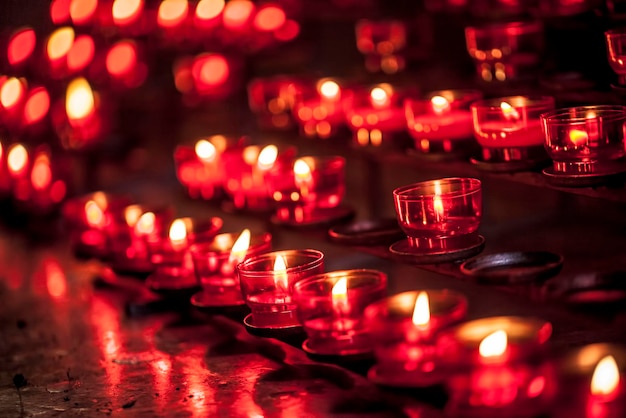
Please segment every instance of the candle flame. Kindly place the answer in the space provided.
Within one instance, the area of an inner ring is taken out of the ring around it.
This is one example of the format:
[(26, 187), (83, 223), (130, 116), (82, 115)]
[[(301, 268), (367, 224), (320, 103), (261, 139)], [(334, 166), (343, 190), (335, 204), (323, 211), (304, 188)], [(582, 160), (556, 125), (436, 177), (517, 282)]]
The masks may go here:
[(334, 305), (345, 305), (347, 301), (347, 281), (346, 277), (341, 277), (333, 286), (331, 292), (332, 300)]
[(278, 255), (275, 259), (273, 267), (274, 277), (275, 286), (279, 289), (284, 290), (282, 291), (287, 291), (289, 287), (288, 278), (286, 270), (287, 270), (286, 261), (283, 255)]
[(107, 70), (112, 76), (121, 77), (129, 74), (137, 67), (137, 51), (135, 45), (132, 41), (124, 40), (113, 45), (107, 54), (106, 59), (106, 66)]
[(620, 381), (619, 369), (614, 356), (608, 355), (601, 359), (596, 366), (593, 373), (591, 381), (590, 390), (593, 395), (609, 396), (614, 394), (618, 386)]
[(112, 6), (112, 13), (113, 19), (116, 24), (128, 24), (137, 17), (138, 17), (143, 7), (143, 0), (115, 0)]
[(450, 102), (445, 97), (438, 95), (432, 97), (430, 101), (431, 103), (432, 108), (435, 114), (440, 115), (450, 110)]
[(155, 223), (156, 217), (153, 212), (146, 212), (141, 215), (138, 219), (135, 225), (136, 232), (140, 235), (148, 235), (153, 233), (155, 229)]
[(225, 5), (225, 0), (201, 0), (196, 7), (196, 17), (203, 20), (207, 20), (212, 19), (220, 15), (224, 9)]
[(520, 116), (516, 109), (506, 102), (502, 102), (501, 101), (500, 106), (502, 113), (507, 120), (515, 120), (519, 119)]
[(312, 180), (311, 169), (309, 165), (302, 159), (299, 159), (295, 161), (293, 168), (296, 183), (299, 184), (309, 182)]
[(42, 120), (48, 113), (50, 105), (50, 97), (47, 90), (43, 87), (35, 87), (31, 92), (24, 106), (24, 113), (23, 117), (25, 122), (29, 124), (35, 123)]
[(231, 248), (231, 252), (228, 260), (232, 263), (233, 261), (240, 262), (244, 259), (247, 253), (248, 249), (250, 245), (251, 235), (250, 230), (246, 228), (241, 233)]
[(174, 244), (181, 244), (186, 242), (187, 238), (187, 226), (185, 220), (181, 219), (177, 219), (172, 222), (169, 231), (169, 237), (170, 241)]
[(388, 106), (390, 103), (390, 98), (393, 93), (393, 88), (388, 84), (382, 84), (373, 88), (370, 92), (370, 99), (373, 106), (378, 108)]
[(248, 0), (232, 0), (226, 3), (223, 13), (223, 23), (226, 28), (236, 30), (245, 27), (255, 9), (255, 4)]
[(570, 142), (576, 146), (578, 146), (585, 145), (589, 139), (586, 131), (576, 129), (572, 129), (569, 133), (569, 138)]
[(277, 158), (278, 154), (278, 148), (274, 145), (268, 145), (262, 149), (258, 156), (257, 161), (257, 165), (260, 169), (267, 170), (271, 168), (274, 164)]
[(31, 173), (31, 182), (34, 188), (38, 190), (43, 190), (51, 184), (52, 180), (52, 173), (50, 165), (50, 161), (49, 156), (45, 153), (40, 153), (35, 159)]
[(24, 145), (20, 144), (13, 144), (9, 149), (7, 156), (7, 162), (9, 170), (14, 174), (19, 174), (23, 172), (27, 165), (29, 160), (28, 153)]
[(588, 119), (593, 119), (597, 117), (596, 113), (593, 111), (588, 111), (586, 114), (585, 118)]
[(85, 205), (84, 209), (85, 211), (85, 215), (88, 225), (93, 228), (98, 228), (104, 226), (105, 218), (104, 213), (101, 207), (93, 200), (89, 200)]
[(94, 109), (94, 96), (91, 88), (87, 80), (81, 77), (80, 77), (73, 80), (68, 86), (66, 96), (66, 112), (69, 119), (74, 121), (82, 119), (90, 115)]
[(10, 108), (17, 104), (23, 96), (24, 92), (24, 86), (18, 78), (12, 77), (5, 81), (0, 89), (0, 104), (6, 109)]
[(416, 298), (415, 305), (412, 317), (412, 323), (417, 326), (422, 326), (427, 325), (430, 321), (430, 311), (428, 294), (422, 290)]
[(95, 13), (98, 6), (98, 0), (73, 0), (70, 5), (70, 16), (73, 22), (78, 25), (87, 23), (92, 18)]
[(339, 98), (340, 94), (340, 87), (335, 81), (331, 80), (323, 80), (318, 85), (318, 90), (321, 95), (326, 99), (335, 100)]
[(505, 353), (507, 349), (508, 339), (506, 332), (503, 330), (497, 330), (484, 338), (481, 342), (479, 346), (479, 353), (482, 358), (487, 358), (496, 357), (500, 356)]
[(74, 42), (75, 33), (72, 27), (61, 27), (52, 33), (48, 39), (46, 50), (48, 58), (52, 61), (60, 59), (68, 54)]
[(127, 225), (132, 228), (136, 226), (138, 221), (143, 213), (142, 208), (138, 205), (132, 205), (126, 207), (124, 211), (124, 217)]
[(214, 161), (217, 154), (216, 147), (212, 143), (205, 139), (200, 139), (202, 140), (197, 141), (195, 145), (195, 151), (198, 158), (205, 162), (210, 162)]
[(173, 27), (179, 25), (185, 18), (188, 12), (188, 0), (163, 0), (160, 5), (158, 11), (158, 22), (161, 27)]
[(443, 202), (441, 198), (442, 191), (440, 181), (436, 180), (434, 183), (434, 189), (435, 195), (433, 199), (433, 207), (437, 220), (441, 220), (443, 216), (444, 212)]

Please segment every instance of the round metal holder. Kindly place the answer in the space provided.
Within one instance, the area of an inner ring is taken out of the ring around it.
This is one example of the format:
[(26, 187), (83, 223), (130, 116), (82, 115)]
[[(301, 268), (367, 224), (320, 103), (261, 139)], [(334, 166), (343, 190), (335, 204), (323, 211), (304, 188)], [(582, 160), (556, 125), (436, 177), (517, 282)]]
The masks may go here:
[(494, 162), (487, 161), (477, 158), (470, 158), (470, 163), (478, 169), (482, 171), (498, 173), (507, 173), (523, 171), (531, 171), (538, 168), (544, 167), (550, 163), (550, 161), (547, 157), (542, 159), (530, 159)]
[(498, 253), (480, 256), (464, 262), (460, 267), (460, 271), (467, 276), (477, 279), (479, 282), (491, 284), (519, 284), (526, 283), (541, 282), (557, 274), (561, 270), (563, 262), (563, 256), (549, 252), (541, 251), (534, 251), (532, 252), (512, 252)]
[(405, 236), (394, 217), (387, 219), (378, 219), (364, 220), (332, 227), (328, 231), (329, 238), (333, 241), (338, 243), (350, 245), (377, 245), (388, 244)]
[(575, 173), (569, 174), (556, 172), (553, 167), (548, 167), (542, 170), (542, 172), (548, 183), (554, 186), (561, 187), (585, 187), (601, 185), (615, 181), (622, 180), (626, 171), (626, 166), (612, 166), (604, 171), (593, 173)]
[(192, 295), (190, 299), (191, 305), (204, 312), (211, 313), (223, 313), (226, 311), (239, 311), (243, 308), (247, 308), (245, 301), (241, 300), (236, 303), (229, 299), (228, 300), (222, 299), (213, 294), (209, 293), (204, 290), (200, 290)]
[(550, 280), (545, 283), (542, 289), (542, 293), (545, 299), (554, 300), (558, 300), (569, 305), (582, 307), (587, 306), (597, 308), (604, 308), (617, 306), (621, 308), (626, 301), (626, 271), (611, 271), (609, 272), (594, 272), (579, 274), (574, 276), (558, 277)]
[(147, 276), (145, 283), (148, 289), (155, 293), (165, 296), (181, 296), (190, 295), (197, 291), (199, 287), (195, 274), (192, 272), (183, 276), (177, 276), (175, 277), (159, 273), (158, 270)]
[(328, 226), (343, 222), (351, 219), (355, 216), (356, 212), (352, 207), (340, 206), (333, 208), (319, 208), (307, 214), (306, 218), (302, 220), (292, 219), (282, 219), (274, 215), (269, 220), (276, 225), (297, 228), (302, 228), (324, 226)]
[(243, 320), (244, 328), (252, 335), (260, 337), (294, 341), (299, 340), (300, 344), (307, 337), (301, 325), (269, 327), (259, 327), (255, 325), (252, 314), (248, 314)]
[(434, 250), (426, 248), (422, 249), (411, 245), (408, 239), (401, 240), (393, 244), (389, 247), (389, 251), (396, 257), (404, 261), (416, 264), (434, 264), (452, 262), (469, 258), (479, 254), (484, 249), (485, 243), (485, 238), (481, 235), (475, 235), (474, 239), (461, 247), (457, 247), (443, 250), (440, 249)]
[(377, 364), (368, 370), (367, 379), (378, 385), (391, 387), (404, 388), (423, 388), (436, 386), (442, 384), (445, 380), (448, 374), (441, 370), (436, 369), (431, 372), (415, 372), (398, 374), (393, 372), (386, 372)]

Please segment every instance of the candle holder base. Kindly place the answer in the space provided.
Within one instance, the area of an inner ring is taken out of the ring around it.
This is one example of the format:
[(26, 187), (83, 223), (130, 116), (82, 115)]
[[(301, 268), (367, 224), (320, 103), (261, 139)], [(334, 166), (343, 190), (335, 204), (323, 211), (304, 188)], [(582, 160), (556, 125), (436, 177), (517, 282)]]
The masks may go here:
[(622, 309), (623, 304), (626, 300), (626, 271), (608, 271), (606, 272), (595, 272), (583, 273), (572, 276), (557, 277), (546, 282), (542, 289), (542, 298), (545, 300), (557, 300), (563, 303), (580, 308), (588, 308), (595, 313), (602, 311), (609, 311), (617, 309)]
[(393, 244), (389, 247), (389, 251), (396, 257), (402, 260), (415, 264), (434, 264), (452, 262), (469, 258), (479, 254), (484, 249), (485, 243), (485, 238), (481, 235), (475, 235), (469, 236), (467, 241), (453, 247), (444, 249), (440, 248), (434, 249), (417, 247), (411, 243), (410, 239), (404, 239)]
[(364, 372), (369, 369), (374, 361), (373, 351), (368, 342), (367, 347), (347, 347), (343, 344), (338, 343), (338, 342), (327, 344), (327, 339), (321, 342), (312, 340), (309, 338), (302, 343), (302, 348), (310, 358), (317, 361), (335, 363), (335, 364), (358, 365), (362, 366), (365, 362)]
[(544, 167), (550, 164), (550, 159), (546, 156), (543, 158), (538, 157), (534, 158), (521, 160), (499, 161), (488, 161), (478, 158), (470, 158), (470, 163), (478, 169), (482, 171), (501, 173), (511, 172), (528, 171)]
[(149, 261), (145, 260), (117, 259), (114, 258), (109, 264), (112, 270), (118, 274), (131, 276), (143, 278), (147, 278), (150, 274), (154, 272), (154, 267)]
[(241, 298), (237, 299), (226, 295), (221, 295), (205, 291), (207, 290), (202, 290), (193, 294), (190, 299), (192, 306), (204, 311), (216, 313), (233, 308), (239, 308), (245, 306), (245, 301)]
[(622, 181), (626, 173), (626, 164), (619, 164), (609, 165), (601, 170), (591, 173), (574, 173), (558, 172), (554, 170), (554, 167), (547, 167), (541, 171), (549, 184), (559, 187), (586, 187)]
[(422, 161), (436, 163), (451, 161), (456, 161), (463, 160), (467, 159), (468, 155), (472, 155), (475, 150), (471, 149), (444, 151), (445, 150), (437, 150), (425, 152), (418, 149), (413, 148), (409, 148), (406, 152), (408, 156), (415, 158)]
[(248, 314), (243, 321), (244, 326), (251, 335), (267, 338), (274, 338), (282, 340), (298, 341), (301, 345), (306, 337), (306, 335), (301, 325), (266, 327), (255, 326), (252, 314)]
[(331, 240), (340, 244), (369, 246), (389, 244), (405, 236), (394, 217), (388, 219), (378, 219), (364, 220), (346, 224), (331, 227), (328, 231), (328, 235)]
[(353, 208), (345, 206), (341, 206), (333, 208), (317, 208), (313, 210), (308, 210), (300, 215), (297, 210), (289, 211), (289, 216), (284, 216), (276, 214), (271, 217), (271, 222), (276, 225), (298, 228), (315, 227), (327, 225), (331, 225), (352, 219), (355, 216), (356, 212)]
[(191, 294), (198, 290), (198, 283), (194, 273), (190, 272), (186, 274), (178, 275), (174, 276), (162, 273), (157, 270), (149, 275), (146, 279), (145, 284), (148, 288), (150, 290), (156, 293), (164, 295), (185, 294)]
[(482, 283), (501, 285), (536, 283), (542, 282), (558, 273), (562, 269), (563, 259), (561, 255), (543, 251), (535, 251), (531, 252), (517, 252), (499, 253), (480, 256), (464, 262), (460, 267), (462, 273)]
[(368, 379), (378, 385), (391, 387), (406, 388), (423, 388), (436, 386), (444, 383), (447, 373), (436, 369), (431, 372), (422, 372), (418, 371), (408, 372), (387, 371), (378, 364), (368, 370), (367, 377)]

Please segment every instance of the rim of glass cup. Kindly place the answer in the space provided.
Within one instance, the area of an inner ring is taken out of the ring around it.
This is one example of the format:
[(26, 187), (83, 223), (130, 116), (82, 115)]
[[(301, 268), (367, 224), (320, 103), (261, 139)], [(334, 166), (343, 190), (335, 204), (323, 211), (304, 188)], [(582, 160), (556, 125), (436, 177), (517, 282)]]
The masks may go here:
[(432, 190), (437, 180), (440, 185), (449, 184), (466, 184), (470, 186), (467, 190), (457, 190), (441, 193), (439, 197), (457, 197), (472, 194), (481, 190), (481, 181), (475, 178), (455, 177), (450, 178), (446, 178), (423, 181), (399, 187), (394, 190), (393, 193), (395, 199), (401, 201), (420, 201), (426, 198), (430, 198), (436, 194), (431, 192), (427, 193), (419, 193), (420, 190), (428, 188), (428, 190)]
[(626, 106), (622, 105), (592, 105), (588, 106), (580, 106), (561, 108), (540, 114), (541, 120), (547, 124), (554, 126), (563, 126), (584, 123), (593, 117), (588, 117), (589, 112), (595, 113), (595, 117), (602, 117), (602, 122), (609, 122), (622, 120), (626, 120)]
[(614, 28), (607, 30), (604, 32), (605, 36), (607, 39), (616, 38), (626, 37), (626, 27), (621, 27), (619, 28)]
[(496, 23), (491, 23), (481, 26), (469, 26), (465, 28), (465, 34), (468, 35), (478, 36), (491, 35), (499, 35), (504, 34), (517, 36), (531, 33), (540, 32), (543, 30), (543, 24), (539, 21), (512, 21), (514, 22)]
[(482, 110), (502, 112), (501, 103), (505, 102), (509, 104), (513, 107), (524, 107), (527, 109), (532, 110), (544, 108), (547, 106), (554, 108), (555, 104), (555, 99), (551, 96), (515, 95), (517, 96), (506, 96), (475, 101), (471, 104), (471, 108), (479, 109)]
[[(386, 288), (387, 280), (387, 274), (381, 271), (373, 269), (346, 269), (344, 270), (337, 270), (318, 274), (302, 279), (294, 284), (294, 294), (301, 293), (307, 293), (315, 290), (319, 291), (324, 289), (319, 287), (319, 283), (327, 281), (330, 279), (336, 279), (334, 282), (344, 277), (371, 278), (375, 284), (370, 290), (383, 290)], [(332, 285), (328, 292), (323, 294), (316, 294), (315, 297), (325, 299), (331, 296)]]
[[(221, 237), (228, 237), (233, 244), (241, 234), (241, 232), (226, 232), (215, 235), (211, 241), (200, 242), (192, 244), (189, 248), (189, 251), (193, 258), (197, 256), (202, 257), (209, 253), (214, 254), (230, 254), (232, 250), (232, 245), (229, 247), (220, 248), (216, 243)], [(272, 237), (271, 233), (268, 232), (258, 233), (251, 232), (250, 244), (247, 251), (268, 245), (271, 245)]]
[(297, 273), (318, 267), (324, 263), (325, 256), (321, 251), (313, 249), (296, 249), (292, 250), (282, 250), (269, 252), (257, 255), (247, 259), (237, 265), (237, 270), (245, 273), (246, 278), (253, 278), (264, 277), (273, 272), (271, 271), (263, 271), (253, 269), (259, 264), (274, 259), (279, 256), (285, 256), (289, 254), (296, 253), (301, 256), (310, 258), (310, 260), (302, 264), (294, 266), (287, 266), (284, 272), (291, 273)]
[[(364, 312), (365, 318), (371, 320), (392, 318), (399, 322), (410, 320), (414, 307), (414, 302), (407, 304), (404, 308), (400, 306), (404, 298), (409, 299), (416, 299), (422, 291), (428, 294), (431, 300), (434, 294), (438, 297), (446, 297), (450, 299), (449, 305), (449, 309), (442, 312), (430, 312), (434, 316), (453, 316), (459, 319), (467, 313), (468, 303), (467, 298), (460, 292), (450, 289), (445, 288), (443, 289), (428, 289), (412, 290), (399, 293), (374, 302), (368, 306)], [(407, 316), (397, 315), (392, 315), (392, 312), (398, 312), (406, 310)]]

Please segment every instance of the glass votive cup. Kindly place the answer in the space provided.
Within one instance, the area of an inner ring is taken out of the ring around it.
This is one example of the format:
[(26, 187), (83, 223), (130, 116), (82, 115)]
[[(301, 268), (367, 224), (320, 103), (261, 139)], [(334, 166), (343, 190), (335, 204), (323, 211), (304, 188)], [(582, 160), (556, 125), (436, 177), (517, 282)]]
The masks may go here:
[(345, 124), (345, 116), (344, 112), (346, 100), (350, 98), (351, 92), (346, 90), (343, 82), (330, 78), (323, 78), (316, 81), (314, 89), (307, 89), (296, 95), (293, 110), (293, 116), (299, 127), (301, 135), (310, 138), (328, 139), (336, 135)]
[(296, 96), (300, 94), (305, 87), (303, 82), (293, 77), (286, 75), (262, 78), (256, 78), (250, 81), (247, 87), (248, 103), (251, 110), (256, 116), (260, 127), (264, 129), (279, 130), (284, 130), (292, 128), (294, 124), (292, 112)]
[(307, 277), (324, 272), (324, 255), (321, 251), (310, 249), (290, 250), (276, 251), (262, 254), (249, 258), (237, 265), (237, 271), (242, 293), (246, 303), (251, 310), (250, 317), (245, 321), (256, 328), (283, 328), (301, 326), (296, 314), (297, 307), (292, 294), (292, 290), (295, 283)]
[(619, 159), (623, 158), (625, 153), (624, 130), (624, 125), (626, 121), (626, 106), (616, 105), (599, 105), (595, 106), (583, 106), (557, 109), (540, 115), (545, 139), (545, 147), (552, 160), (555, 174), (574, 174), (601, 173), (611, 169)]
[(294, 285), (293, 294), (297, 307), (298, 316), (308, 338), (303, 344), (303, 349), (312, 354), (332, 356), (364, 355), (371, 353), (373, 348), (371, 338), (362, 313), (368, 305), (386, 296), (387, 275), (382, 272), (369, 269), (354, 269), (329, 272), (303, 279)]
[(368, 375), (375, 381), (379, 381), (398, 386), (427, 386), (443, 378), (438, 372), (439, 367), (436, 352), (436, 336), (443, 329), (462, 320), (467, 315), (467, 300), (463, 295), (450, 290), (441, 290), (409, 291), (390, 296), (373, 303), (366, 308), (364, 314), (367, 326), (370, 330), (377, 364)]
[(471, 103), (482, 98), (482, 91), (470, 89), (449, 89), (430, 92), (426, 97), (418, 98), (410, 97), (404, 100), (404, 106), (406, 126), (410, 135), (414, 141), (415, 149), (423, 153), (444, 153), (457, 152), (467, 148), (467, 142), (472, 142), (472, 117), (469, 108)]
[(538, 21), (518, 21), (520, 22), (496, 23), (478, 27), (465, 27), (466, 46), (470, 57), (474, 60), (477, 73), (480, 79), (486, 82), (497, 81), (501, 82), (509, 80), (522, 78), (531, 75), (539, 65), (544, 42), (543, 35), (543, 25)]
[(272, 235), (268, 233), (250, 233), (248, 246), (244, 245), (240, 248), (234, 246), (246, 231), (239, 233), (220, 233), (210, 242), (194, 244), (189, 248), (197, 281), (203, 290), (193, 296), (191, 301), (194, 306), (203, 307), (224, 307), (241, 305), (245, 304), (242, 294), (240, 283), (236, 270), (236, 265), (249, 258), (271, 250)]
[(403, 51), (407, 43), (407, 28), (405, 22), (398, 20), (377, 20), (361, 19), (356, 23), (355, 28), (356, 44), (357, 48), (365, 57), (365, 63), (366, 69), (370, 72), (377, 72), (381, 71), (387, 74), (391, 74), (396, 73), (404, 69), (406, 62)]
[(473, 178), (444, 178), (415, 183), (397, 188), (393, 192), (396, 215), (400, 228), (406, 233), (410, 246), (421, 249), (443, 250), (461, 247), (476, 238), (476, 232), (479, 226), (482, 214), (482, 192), (480, 180)]
[(340, 156), (303, 156), (294, 161), (289, 171), (279, 167), (268, 172), (267, 181), (269, 192), (275, 202), (276, 214), (276, 220), (290, 222), (305, 222), (311, 219), (315, 214), (316, 210), (334, 208), (339, 206), (345, 194), (345, 158)]
[(471, 105), (473, 119), (474, 137), (481, 147), (483, 160), (489, 162), (515, 161), (540, 158), (545, 155), (544, 145), (545, 141), (541, 125), (540, 116), (541, 114), (554, 109), (555, 103), (554, 98), (547, 96), (534, 97), (526, 96), (512, 96), (483, 100), (475, 102)]
[(622, 86), (626, 85), (626, 28), (622, 27), (609, 30), (604, 33), (607, 50), (608, 62), (613, 71), (616, 73), (618, 80), (618, 85)]

